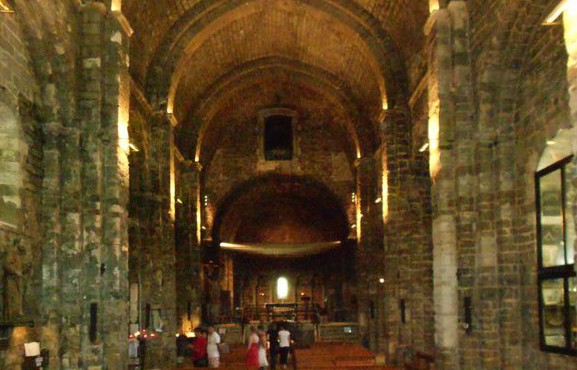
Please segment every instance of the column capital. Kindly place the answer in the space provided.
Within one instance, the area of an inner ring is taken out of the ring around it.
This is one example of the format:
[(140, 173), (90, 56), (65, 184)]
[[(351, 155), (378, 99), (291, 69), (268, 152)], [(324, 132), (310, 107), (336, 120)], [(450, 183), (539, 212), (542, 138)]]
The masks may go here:
[(124, 14), (119, 10), (113, 10), (109, 12), (110, 18), (114, 20), (117, 24), (120, 30), (122, 30), (125, 35), (129, 38), (134, 34), (134, 31), (130, 23)]
[(371, 156), (367, 156), (365, 157), (357, 158), (354, 163), (354, 167), (359, 168), (365, 168), (369, 166), (371, 166), (375, 164), (375, 159)]
[[(434, 31), (438, 22), (439, 21), (446, 22), (450, 13), (448, 9), (449, 3), (454, 2), (458, 2), (454, 0), (453, 1), (449, 0), (441, 3), (439, 8), (431, 11), (429, 16), (423, 28), (423, 32), (425, 36), (430, 37), (435, 35)], [(462, 0), (458, 0), (459, 3), (463, 2)]]
[(153, 112), (152, 112), (151, 116), (150, 116), (152, 124), (155, 125), (160, 126), (165, 125), (168, 127), (174, 127), (178, 126), (178, 122), (175, 116), (171, 113), (167, 113), (166, 111), (162, 110), (157, 110)]
[(197, 172), (201, 172), (203, 169), (203, 167), (201, 163), (190, 160), (185, 160), (181, 163), (185, 166), (186, 169)]
[(42, 127), (44, 135), (55, 137), (68, 137), (80, 134), (80, 129), (73, 127), (68, 127), (64, 126), (61, 122), (46, 122)]
[(80, 7), (80, 12), (93, 12), (98, 13), (102, 16), (106, 15), (108, 12), (108, 10), (106, 6), (103, 2), (96, 1), (92, 1), (87, 3), (83, 3)]
[(410, 107), (404, 105), (396, 107), (390, 109), (384, 110), (381, 116), (381, 122), (379, 126), (381, 131), (385, 131), (389, 128), (391, 124), (398, 122), (403, 121), (410, 119)]

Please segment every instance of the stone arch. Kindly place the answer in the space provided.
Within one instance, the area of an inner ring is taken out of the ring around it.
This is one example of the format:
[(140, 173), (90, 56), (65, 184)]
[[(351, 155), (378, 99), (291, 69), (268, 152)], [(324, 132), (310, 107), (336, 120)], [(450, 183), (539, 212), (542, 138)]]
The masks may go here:
[(24, 177), (22, 166), (27, 150), (27, 146), (22, 135), (21, 125), (18, 117), (14, 111), (0, 96), (0, 172), (2, 175), (0, 178), (0, 226), (7, 226), (15, 228), (20, 227), (20, 210), (22, 201), (20, 192), (23, 187)]
[(48, 122), (56, 121), (66, 123), (73, 122), (75, 112), (73, 94), (75, 90), (75, 74), (70, 72), (76, 68), (74, 58), (68, 58), (66, 51), (75, 49), (74, 41), (70, 27), (76, 27), (77, 13), (77, 5), (65, 2), (54, 2), (46, 3), (41, 0), (33, 0), (22, 2), (18, 1), (14, 3), (15, 14), (22, 29), (24, 37), (28, 43), (28, 52), (31, 60), (30, 65), (34, 72), (36, 81), (40, 90), (38, 102), (44, 106), (42, 119)]
[(261, 76), (264, 71), (274, 69), (286, 70), (306, 81), (321, 87), (328, 99), (335, 102), (336, 109), (342, 108), (351, 117), (351, 121), (344, 122), (346, 132), (350, 135), (352, 147), (350, 152), (355, 154), (348, 156), (359, 158), (366, 152), (370, 152), (375, 147), (375, 143), (367, 143), (368, 140), (375, 139), (378, 135), (366, 135), (366, 137), (360, 137), (356, 126), (369, 119), (362, 116), (354, 97), (354, 93), (348, 89), (345, 83), (328, 72), (294, 61), (281, 58), (266, 58), (242, 65), (217, 82), (206, 91), (197, 109), (187, 117), (184, 124), (193, 120), (194, 115), (201, 122), (198, 131), (198, 137), (195, 154), (195, 161), (200, 161), (202, 156), (202, 146), (204, 137), (211, 124), (211, 120), (215, 107), (214, 103), (242, 89), (245, 83)]
[[(148, 69), (146, 80), (147, 94), (150, 101), (157, 105), (167, 104), (171, 106), (178, 73), (178, 65), (183, 57), (185, 50), (190, 47), (191, 42), (200, 42), (207, 37), (206, 32), (220, 23), (233, 16), (233, 12), (238, 10), (242, 5), (242, 12), (248, 12), (252, 11), (248, 5), (255, 3), (261, 0), (234, 0), (230, 1), (218, 0), (213, 0), (208, 3), (204, 2), (193, 7), (179, 19), (155, 54), (152, 62)], [(372, 61), (379, 73), (377, 78), (381, 79), (380, 85), (382, 97), (386, 96), (390, 108), (405, 101), (407, 94), (407, 77), (400, 58), (390, 36), (382, 29), (378, 20), (370, 13), (355, 2), (344, 0), (325, 0), (314, 2), (299, 0), (334, 17), (346, 25), (364, 40), (373, 57)]]
[(221, 240), (221, 228), (226, 221), (225, 218), (233, 208), (235, 203), (245, 194), (258, 189), (259, 192), (264, 193), (264, 189), (271, 189), (278, 188), (281, 193), (302, 192), (309, 192), (313, 195), (309, 198), (319, 201), (319, 204), (325, 206), (333, 211), (338, 222), (344, 223), (344, 231), (342, 237), (345, 238), (348, 231), (348, 224), (345, 209), (346, 209), (345, 200), (341, 199), (325, 184), (309, 176), (298, 176), (271, 174), (268, 174), (250, 179), (238, 185), (232, 189), (224, 196), (215, 203), (217, 204), (213, 227), (211, 228), (212, 236), (212, 240), (218, 244)]
[[(516, 119), (514, 115), (519, 103), (518, 93), (522, 87), (524, 67), (528, 61), (528, 47), (532, 44), (539, 25), (546, 15), (547, 8), (536, 4), (529, 0), (519, 0), (515, 2), (511, 1), (494, 11), (500, 12), (503, 21), (497, 23), (498, 30), (494, 32), (495, 36), (491, 41), (486, 57), (489, 61), (483, 73), (477, 80), (490, 82), (479, 85), (480, 97), (479, 102), (484, 103), (479, 105), (479, 132), (483, 141), (487, 143), (495, 143), (504, 132), (501, 128), (512, 130)], [(495, 90), (493, 82), (500, 82)]]

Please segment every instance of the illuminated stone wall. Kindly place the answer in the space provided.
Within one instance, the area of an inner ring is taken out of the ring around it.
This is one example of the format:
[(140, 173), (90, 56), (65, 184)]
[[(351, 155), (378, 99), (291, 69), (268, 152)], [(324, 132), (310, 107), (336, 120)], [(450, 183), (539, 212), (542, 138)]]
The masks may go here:
[[(542, 151), (558, 130), (570, 126), (567, 87), (567, 57), (562, 27), (540, 25), (557, 2), (552, 1), (536, 4), (522, 1), (485, 3), (453, 1), (430, 17), (431, 56), (435, 56), (429, 79), (429, 134), (439, 140), (430, 157), (432, 183), (436, 342), (444, 368), (573, 368), (574, 364), (569, 358), (540, 351), (537, 291), (537, 267), (534, 187), (533, 177)], [(471, 299), (472, 323), (468, 331), (465, 323), (465, 298)]]
[[(2, 322), (15, 326), (8, 351), (0, 351), (0, 369), (18, 369), (22, 363), (21, 344), (34, 339), (50, 351), (50, 369), (126, 368), (128, 325), (150, 326), (147, 310), (158, 312), (164, 326), (147, 348), (148, 367), (163, 368), (174, 365), (174, 334), (200, 323), (202, 309), (218, 311), (218, 292), (236, 286), (242, 301), (259, 302), (247, 262), (235, 264), (228, 258), (221, 282), (206, 279), (213, 267), (202, 266), (202, 250), (211, 244), (213, 222), (229, 193), (263, 175), (304, 176), (327, 186), (346, 215), (348, 237), (356, 239), (354, 277), (335, 261), (339, 275), (334, 286), (350, 315), (358, 319), (363, 344), (387, 357), (387, 362), (402, 362), (405, 352), (420, 350), (437, 355), (437, 369), (577, 369), (575, 358), (539, 351), (534, 173), (547, 144), (559, 131), (576, 125), (574, 7), (557, 26), (540, 25), (558, 0), (383, 1), (373, 0), (264, 1), (260, 0), (161, 1), (126, 0), (122, 8), (136, 31), (129, 49), (130, 23), (119, 13), (121, 1), (78, 1), (10, 0), (14, 13), (0, 13), (0, 260)], [(286, 164), (268, 163), (260, 158), (262, 134), (258, 118), (261, 110), (278, 108), (296, 111), (297, 156)], [(472, 323), (465, 327), (465, 299), (472, 303)], [(129, 313), (129, 283), (136, 287)]]
[(127, 314), (127, 256), (128, 248), (126, 214), (128, 175), (125, 128), (127, 123), (127, 42), (130, 31), (123, 27), (121, 15), (110, 12), (104, 4), (92, 3), (85, 6), (69, 2), (13, 2), (14, 13), (1, 13), (2, 30), (1, 47), (4, 60), (1, 85), (7, 114), (3, 118), (2, 127), (8, 130), (3, 142), (1, 187), (11, 195), (2, 195), (0, 211), (3, 289), (3, 325), (15, 326), (9, 350), (0, 352), (0, 368), (19, 369), (23, 360), (22, 343), (38, 340), (42, 348), (49, 349), (50, 368), (61, 369), (108, 364), (124, 364), (126, 360)]

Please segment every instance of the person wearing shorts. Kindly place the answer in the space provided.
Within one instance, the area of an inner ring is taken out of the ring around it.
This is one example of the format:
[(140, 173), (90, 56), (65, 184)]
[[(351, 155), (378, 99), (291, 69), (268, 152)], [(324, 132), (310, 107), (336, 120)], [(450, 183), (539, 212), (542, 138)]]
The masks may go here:
[(278, 333), (280, 352), (280, 363), (282, 368), (285, 369), (287, 368), (288, 360), (288, 355), (290, 351), (290, 332), (284, 327), (286, 326), (281, 324), (278, 329), (280, 329)]

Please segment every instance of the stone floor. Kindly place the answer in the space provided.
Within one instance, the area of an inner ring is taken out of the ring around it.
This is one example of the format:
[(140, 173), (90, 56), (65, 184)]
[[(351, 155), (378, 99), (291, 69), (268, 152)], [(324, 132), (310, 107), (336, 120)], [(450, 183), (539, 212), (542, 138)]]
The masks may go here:
[[(383, 365), (377, 365), (374, 354), (357, 344), (328, 342), (330, 343), (315, 343), (307, 348), (296, 349), (294, 353), (289, 359), (290, 364), (287, 369), (292, 370), (316, 370), (320, 369), (363, 370), (396, 370), (399, 368)], [(244, 366), (244, 358), (246, 350), (245, 346), (232, 346), (230, 353), (222, 355), (220, 368), (237, 370), (252, 369)], [(188, 362), (177, 368), (178, 370), (186, 370), (195, 368)], [(276, 369), (281, 369), (278, 365)]]

